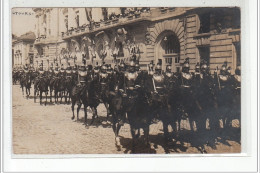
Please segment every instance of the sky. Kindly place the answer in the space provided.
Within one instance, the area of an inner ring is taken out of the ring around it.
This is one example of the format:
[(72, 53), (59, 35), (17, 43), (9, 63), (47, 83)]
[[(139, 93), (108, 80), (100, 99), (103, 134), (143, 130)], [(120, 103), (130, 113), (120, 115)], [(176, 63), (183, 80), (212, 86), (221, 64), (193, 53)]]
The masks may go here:
[(34, 11), (33, 12), (32, 8), (13, 8), (12, 11), (12, 15), (11, 13), (12, 19), (12, 34), (15, 34), (16, 36), (20, 36), (25, 33), (30, 31), (34, 32), (35, 29), (36, 19)]

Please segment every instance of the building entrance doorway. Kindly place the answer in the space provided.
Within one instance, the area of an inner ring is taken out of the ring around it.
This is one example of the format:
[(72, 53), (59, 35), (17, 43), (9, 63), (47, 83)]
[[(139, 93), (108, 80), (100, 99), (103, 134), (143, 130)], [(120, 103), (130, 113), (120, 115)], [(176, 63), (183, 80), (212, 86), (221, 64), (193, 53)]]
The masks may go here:
[(165, 72), (166, 66), (166, 65), (171, 64), (172, 66), (172, 71), (174, 72), (178, 72), (180, 69), (180, 45), (179, 40), (176, 34), (171, 31), (165, 31), (157, 38), (159, 38), (157, 43), (156, 50), (155, 58), (158, 63), (158, 59), (161, 59), (162, 61), (162, 68)]

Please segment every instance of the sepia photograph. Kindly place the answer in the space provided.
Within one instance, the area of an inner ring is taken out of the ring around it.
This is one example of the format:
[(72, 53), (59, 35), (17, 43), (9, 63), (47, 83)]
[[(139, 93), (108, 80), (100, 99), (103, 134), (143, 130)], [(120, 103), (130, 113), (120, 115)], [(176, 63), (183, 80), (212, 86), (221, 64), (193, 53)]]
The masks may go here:
[(220, 154), (241, 153), (241, 65), (241, 38), (241, 8), (235, 7), (76, 7), (25, 8), (17, 7), (11, 9), (11, 16), (12, 78), (11, 94), (12, 128), (12, 153), (17, 155), (36, 154), (142, 154)]

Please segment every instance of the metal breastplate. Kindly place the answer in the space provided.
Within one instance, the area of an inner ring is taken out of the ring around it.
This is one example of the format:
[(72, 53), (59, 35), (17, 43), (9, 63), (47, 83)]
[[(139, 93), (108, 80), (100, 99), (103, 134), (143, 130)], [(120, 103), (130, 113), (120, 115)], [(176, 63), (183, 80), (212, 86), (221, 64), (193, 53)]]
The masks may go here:
[(226, 86), (227, 86), (229, 80), (229, 76), (225, 75), (219, 75), (220, 86), (223, 88)]
[(107, 81), (108, 77), (107, 79), (108, 75), (107, 73), (100, 73), (100, 83), (103, 85), (107, 84)]
[(193, 75), (190, 73), (182, 73), (182, 82), (184, 87), (191, 87)]
[(135, 86), (135, 82), (138, 76), (138, 73), (136, 72), (132, 73), (129, 72), (125, 73), (126, 78), (126, 80), (127, 78), (126, 83), (128, 89), (133, 90)]
[(39, 71), (39, 72), (41, 75), (44, 74), (44, 71)]
[(163, 88), (164, 82), (164, 76), (160, 74), (158, 75), (159, 74), (155, 74), (154, 73), (153, 78), (155, 85), (156, 88), (159, 89)]
[(241, 76), (239, 75), (234, 75), (234, 77), (236, 81), (237, 82), (241, 83)]
[(68, 74), (71, 74), (73, 72), (70, 70), (66, 70), (67, 75)]
[(173, 76), (173, 73), (169, 72), (166, 72), (165, 75), (170, 78)]

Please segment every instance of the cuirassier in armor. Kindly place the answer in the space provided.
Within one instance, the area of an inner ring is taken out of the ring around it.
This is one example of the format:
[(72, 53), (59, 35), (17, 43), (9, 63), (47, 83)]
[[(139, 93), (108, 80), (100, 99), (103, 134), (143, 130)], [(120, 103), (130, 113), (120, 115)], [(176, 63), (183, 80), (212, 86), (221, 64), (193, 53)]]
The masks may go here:
[(162, 72), (162, 66), (160, 62), (158, 63), (157, 64), (155, 68), (155, 73), (153, 75), (152, 79), (154, 90), (154, 92), (160, 94), (164, 94), (165, 88), (165, 78)]
[(186, 58), (186, 59), (182, 68), (181, 77), (181, 81), (182, 85), (181, 86), (185, 88), (190, 88), (192, 84), (193, 76), (193, 75), (190, 71), (189, 58)]

